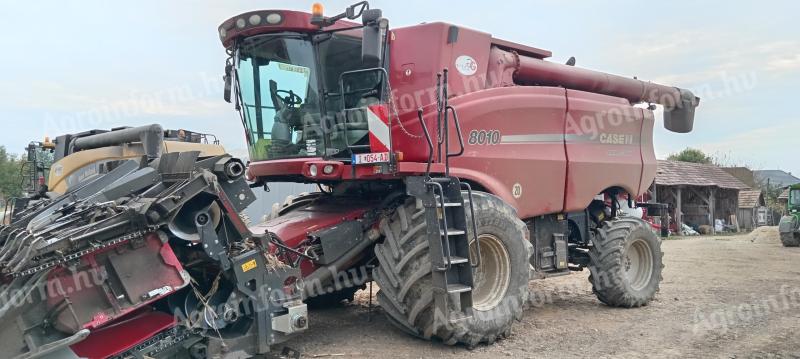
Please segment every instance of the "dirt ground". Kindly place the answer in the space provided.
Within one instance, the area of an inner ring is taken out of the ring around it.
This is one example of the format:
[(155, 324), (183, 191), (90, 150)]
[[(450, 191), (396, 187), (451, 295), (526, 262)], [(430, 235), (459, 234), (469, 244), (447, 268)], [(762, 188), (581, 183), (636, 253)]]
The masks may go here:
[(586, 273), (576, 273), (568, 276), (532, 282), (530, 286), (534, 298), (522, 321), (515, 326), (513, 335), (509, 339), (470, 351), (463, 347), (451, 347), (412, 338), (398, 331), (387, 322), (378, 308), (369, 311), (367, 292), (360, 292), (358, 303), (312, 312), (312, 330), (287, 345), (311, 358), (456, 358), (558, 358), (571, 357), (626, 358), (649, 357), (791, 358), (800, 357), (800, 248), (781, 247), (776, 228), (762, 228), (750, 234), (729, 236), (680, 238), (664, 241), (665, 263), (664, 278), (659, 295), (651, 305), (637, 309), (614, 309), (600, 304), (591, 292)]

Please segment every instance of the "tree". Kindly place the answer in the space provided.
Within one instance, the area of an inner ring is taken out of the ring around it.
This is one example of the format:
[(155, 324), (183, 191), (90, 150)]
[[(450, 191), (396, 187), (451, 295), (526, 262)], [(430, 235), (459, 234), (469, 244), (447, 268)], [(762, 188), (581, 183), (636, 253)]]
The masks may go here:
[(709, 164), (713, 164), (713, 159), (702, 151), (698, 149), (691, 148), (687, 148), (678, 153), (671, 154), (668, 158), (668, 160), (673, 161), (689, 162), (694, 163)]
[(22, 181), (21, 168), (23, 161), (8, 153), (4, 146), (0, 146), (0, 196), (4, 199), (16, 197), (20, 197), (22, 190)]

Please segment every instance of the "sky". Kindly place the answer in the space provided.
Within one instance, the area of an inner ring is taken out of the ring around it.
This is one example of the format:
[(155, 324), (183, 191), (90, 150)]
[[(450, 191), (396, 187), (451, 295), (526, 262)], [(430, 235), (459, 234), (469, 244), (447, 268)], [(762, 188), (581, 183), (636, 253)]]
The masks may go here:
[[(800, 116), (793, 105), (800, 82), (800, 26), (793, 20), (800, 11), (800, 1), (686, 1), (654, 2), (648, 7), (637, 1), (503, 1), (493, 2), (462, 0), (457, 2), (404, 0), (400, 1), (371, 1), (371, 8), (380, 8), (394, 27), (441, 20), (487, 32), (496, 37), (550, 50), (558, 63), (575, 55), (578, 66), (690, 89), (701, 98), (692, 134), (675, 134), (658, 127), (655, 134), (656, 153), (661, 159), (686, 147), (700, 148), (729, 165), (747, 165), (755, 169), (781, 169), (800, 174), (800, 161), (795, 160), (800, 124)], [(289, 9), (309, 11), (312, 1), (155, 1), (115, 2), (94, 0), (74, 1), (2, 1), (0, 16), (0, 125), (0, 144), (19, 154), (29, 141), (85, 130), (158, 123), (170, 128), (183, 128), (216, 134), (232, 154), (246, 154), (243, 130), (233, 106), (222, 101), (222, 77), (226, 55), (217, 36), (217, 25), (236, 14), (257, 9)], [(353, 1), (323, 1), (328, 14), (339, 13)]]

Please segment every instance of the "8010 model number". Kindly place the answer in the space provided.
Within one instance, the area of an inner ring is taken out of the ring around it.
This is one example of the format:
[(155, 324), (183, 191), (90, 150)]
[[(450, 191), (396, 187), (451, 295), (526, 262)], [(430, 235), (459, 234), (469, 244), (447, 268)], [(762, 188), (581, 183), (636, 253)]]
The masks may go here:
[(501, 137), (499, 130), (472, 130), (469, 135), (468, 144), (473, 145), (495, 145), (500, 143)]

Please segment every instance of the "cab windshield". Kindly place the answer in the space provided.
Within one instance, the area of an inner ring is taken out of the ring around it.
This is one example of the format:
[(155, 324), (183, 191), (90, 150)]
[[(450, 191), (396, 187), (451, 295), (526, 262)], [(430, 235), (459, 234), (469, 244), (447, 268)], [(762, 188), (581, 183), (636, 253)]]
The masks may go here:
[(290, 35), (276, 36), (269, 35), (251, 38), (245, 41), (239, 49), (238, 75), (243, 115), (249, 138), (250, 158), (255, 161), (279, 158), (320, 155), (321, 145), (320, 113), (318, 99), (313, 47), (310, 41), (298, 35)]
[(347, 147), (368, 144), (368, 127), (364, 116), (348, 116), (346, 109), (359, 108), (378, 102), (379, 78), (373, 74), (355, 76), (344, 81), (345, 91), (342, 96), (339, 80), (342, 73), (363, 68), (361, 58), (361, 40), (351, 34), (334, 34), (315, 45), (309, 35), (290, 33), (258, 35), (245, 39), (238, 47), (237, 73), (243, 119), (248, 133), (250, 160), (257, 161), (296, 157), (324, 157), (345, 156)]
[(800, 189), (792, 189), (790, 193), (789, 199), (790, 203), (791, 206), (795, 206), (800, 207)]

